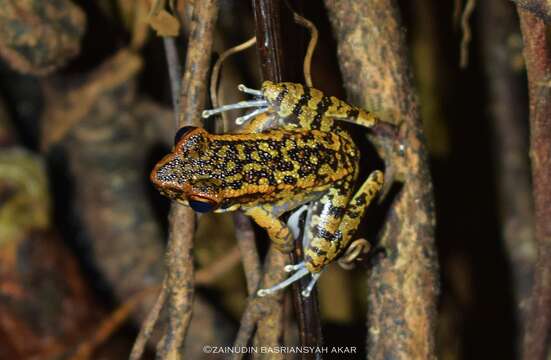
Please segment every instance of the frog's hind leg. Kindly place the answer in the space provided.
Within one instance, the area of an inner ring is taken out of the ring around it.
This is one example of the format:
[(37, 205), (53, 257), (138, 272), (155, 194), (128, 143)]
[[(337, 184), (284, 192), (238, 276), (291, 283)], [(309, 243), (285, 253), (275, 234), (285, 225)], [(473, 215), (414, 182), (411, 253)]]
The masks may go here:
[(360, 223), (367, 208), (383, 187), (384, 181), (384, 175), (382, 171), (377, 170), (372, 172), (355, 194), (348, 205), (339, 228), (341, 236), (341, 240), (339, 244), (339, 253), (347, 247)]
[[(349, 243), (357, 228), (367, 207), (382, 187), (384, 179), (382, 171), (374, 171), (351, 198), (346, 196), (345, 190), (343, 187), (346, 183), (342, 184), (336, 183), (333, 194), (329, 193), (324, 205), (325, 209), (317, 211), (318, 216), (314, 216), (310, 224), (309, 235), (312, 239), (309, 246), (305, 250), (305, 259), (309, 270), (313, 273), (323, 270), (325, 266), (333, 261), (339, 256)], [(321, 215), (325, 213), (325, 221), (321, 221)]]

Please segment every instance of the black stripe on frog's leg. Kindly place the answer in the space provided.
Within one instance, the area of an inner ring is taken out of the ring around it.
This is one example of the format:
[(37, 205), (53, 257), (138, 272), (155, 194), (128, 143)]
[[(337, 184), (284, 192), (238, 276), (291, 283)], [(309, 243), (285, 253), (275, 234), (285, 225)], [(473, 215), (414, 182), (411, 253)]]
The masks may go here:
[(321, 123), (322, 119), (330, 106), (331, 106), (331, 101), (329, 97), (325, 96), (323, 96), (318, 102), (316, 107), (315, 114), (315, 115), (311, 122), (310, 127), (312, 129), (318, 129), (321, 127)]
[(288, 89), (285, 84), (281, 84), (282, 88), (283, 87), (285, 88), (279, 93), (275, 99), (272, 104), (272, 106), (276, 107), (280, 106), (283, 100), (287, 95), (288, 93)]
[(308, 105), (308, 103), (312, 98), (312, 97), (310, 93), (310, 89), (306, 87), (302, 87), (303, 89), (303, 93), (300, 98), (296, 103), (294, 107), (293, 108), (292, 113), (297, 117), (299, 117), (302, 112), (304, 107)]
[(347, 115), (349, 118), (350, 119), (355, 121), (358, 117), (359, 113), (359, 110), (353, 108), (347, 111)]

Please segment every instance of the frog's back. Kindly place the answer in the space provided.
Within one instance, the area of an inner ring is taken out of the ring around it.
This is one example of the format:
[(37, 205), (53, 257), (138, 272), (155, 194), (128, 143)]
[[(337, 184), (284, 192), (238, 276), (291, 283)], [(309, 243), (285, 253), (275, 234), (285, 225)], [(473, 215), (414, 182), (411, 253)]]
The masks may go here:
[(351, 174), (356, 172), (359, 153), (350, 138), (341, 134), (318, 131), (306, 131), (273, 130), (259, 134), (212, 135), (210, 146), (211, 155), (215, 163), (222, 164), (224, 168), (217, 177), (221, 181), (222, 197), (232, 203), (262, 203), (284, 198), (290, 194), (319, 190)]

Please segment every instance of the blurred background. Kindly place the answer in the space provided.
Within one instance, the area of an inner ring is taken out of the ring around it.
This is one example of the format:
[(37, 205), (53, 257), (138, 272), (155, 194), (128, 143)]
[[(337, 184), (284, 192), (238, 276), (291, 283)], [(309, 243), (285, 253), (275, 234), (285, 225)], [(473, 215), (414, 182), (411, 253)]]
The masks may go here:
[[(162, 281), (170, 202), (157, 193), (147, 179), (151, 167), (171, 148), (174, 131), (171, 91), (162, 38), (156, 35), (147, 21), (151, 5), (150, 1), (115, 0), (79, 1), (0, 1), (0, 359), (126, 358)], [(480, 0), (470, 16), (469, 2), (423, 0), (399, 2), (429, 152), (436, 202), (436, 240), (439, 257), (441, 290), (438, 307), (437, 352), (440, 359), (516, 358), (520, 331), (535, 257), (528, 148), (528, 101), (520, 31), (515, 7), (510, 1)], [(201, 215), (195, 238), (194, 255), (199, 277), (193, 318), (186, 342), (186, 351), (192, 359), (202, 358), (202, 344), (232, 345), (246, 303), (247, 291), (231, 214)], [(318, 286), (324, 345), (356, 346), (365, 355), (366, 319), (366, 272), (371, 264), (366, 258), (349, 271), (334, 264), (322, 277)], [(324, 4), (319, 1), (296, 2), (296, 9), (315, 24), (321, 34), (313, 58), (312, 76), (315, 88), (346, 100), (339, 69), (336, 45)], [(223, 51), (247, 40), (254, 34), (254, 20), (249, 1), (221, 0), (214, 44), (213, 63)], [(240, 82), (257, 89), (262, 81), (255, 47), (230, 57), (222, 66), (218, 101), (225, 104), (243, 99), (236, 87)], [(177, 42), (181, 60), (185, 59), (186, 44), (193, 1), (177, 1), (180, 31)], [(368, 214), (376, 219), (364, 225), (363, 235), (373, 241), (382, 223), (383, 211), (376, 206)], [(284, 342), (295, 345), (298, 339), (291, 303), (287, 298), (285, 315), (289, 320)], [(204, 125), (212, 131), (232, 131), (232, 121), (210, 120)], [(265, 255), (269, 239), (256, 227), (257, 245)], [(309, 40), (305, 30), (296, 34), (303, 47)], [(223, 261), (224, 272), (212, 274), (209, 269)], [(375, 159), (367, 167), (377, 167), (382, 161)], [(297, 51), (297, 62), (301, 65), (303, 53)], [(369, 147), (361, 133), (356, 136)]]

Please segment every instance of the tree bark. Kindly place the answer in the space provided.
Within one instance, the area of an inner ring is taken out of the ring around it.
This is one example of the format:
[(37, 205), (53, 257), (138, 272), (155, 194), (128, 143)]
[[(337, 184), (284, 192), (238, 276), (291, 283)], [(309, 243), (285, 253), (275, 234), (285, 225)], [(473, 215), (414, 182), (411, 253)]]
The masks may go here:
[(386, 256), (379, 259), (368, 276), (368, 318), (367, 353), (369, 359), (434, 359), (434, 334), (436, 323), (436, 300), (439, 291), (436, 252), (434, 244), (434, 227), (435, 223), (432, 186), (428, 163), (424, 136), (422, 132), (418, 109), (411, 81), (409, 65), (398, 11), (395, 0), (372, 0), (359, 2), (352, 0), (325, 0), (338, 45), (338, 55), (345, 88), (351, 103), (361, 106), (379, 115), (382, 119), (400, 126), (397, 138), (382, 139), (378, 149), (385, 150), (382, 155), (388, 167), (393, 167), (403, 182), (403, 187), (394, 200), (384, 227), (380, 243), (386, 250)]

